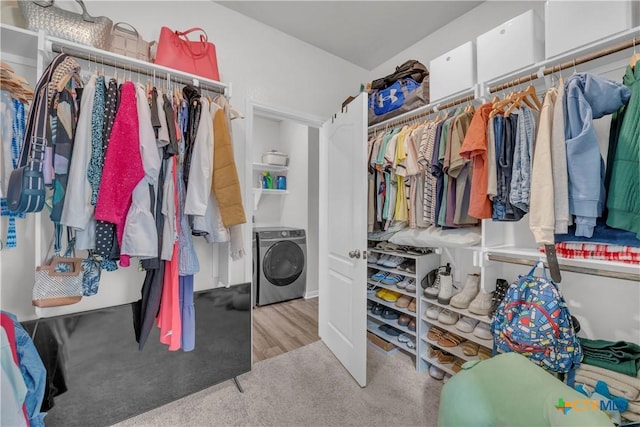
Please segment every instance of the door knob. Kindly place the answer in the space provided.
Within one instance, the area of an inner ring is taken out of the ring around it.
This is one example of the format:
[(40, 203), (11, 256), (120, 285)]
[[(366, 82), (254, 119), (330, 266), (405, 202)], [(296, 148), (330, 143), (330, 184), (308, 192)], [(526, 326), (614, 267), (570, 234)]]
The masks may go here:
[(354, 258), (359, 259), (361, 255), (360, 251), (358, 250), (353, 250), (349, 252), (349, 256), (350, 258)]

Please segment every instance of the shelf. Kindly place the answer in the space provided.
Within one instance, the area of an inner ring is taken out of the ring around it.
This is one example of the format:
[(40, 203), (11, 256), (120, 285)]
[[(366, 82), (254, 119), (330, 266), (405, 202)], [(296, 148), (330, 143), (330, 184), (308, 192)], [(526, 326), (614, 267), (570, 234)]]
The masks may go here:
[[(402, 343), (398, 341), (397, 337), (393, 337), (385, 334), (378, 329), (378, 324), (374, 322), (368, 321), (367, 324), (367, 330), (377, 336), (393, 344), (400, 349), (408, 352), (414, 355), (417, 355), (416, 348), (412, 349), (406, 346), (406, 343)], [(414, 336), (414, 341), (417, 347), (417, 337)]]
[(422, 296), (421, 299), (424, 303), (444, 308), (459, 314), (479, 321), (484, 323), (491, 324), (492, 319), (487, 316), (478, 315), (471, 313), (466, 309), (461, 309), (453, 307), (449, 305), (442, 304), (435, 300), (428, 299)]
[[(368, 248), (368, 251), (383, 254), (394, 255), (409, 259), (417, 259), (421, 257), (432, 255), (435, 255), (435, 252), (430, 253), (428, 254), (410, 254), (406, 252), (400, 251), (392, 251), (373, 248)], [(432, 249), (435, 251), (435, 248), (430, 248)]]
[(421, 339), (428, 344), (434, 347), (436, 347), (466, 361), (480, 360), (477, 356), (469, 356), (464, 354), (462, 350), (462, 344), (455, 347), (445, 347), (440, 345), (436, 342), (430, 340), (429, 341), (425, 334)]
[(273, 165), (261, 163), (253, 163), (253, 170), (258, 171), (265, 171), (280, 172), (284, 172), (288, 171), (288, 167), (286, 166)]
[(453, 363), (449, 364), (442, 364), (436, 360), (433, 360), (424, 355), (421, 355), (422, 360), (432, 365), (433, 365), (447, 373), (453, 376), (456, 372), (453, 371), (452, 366), (453, 368)]
[[(385, 319), (378, 315), (374, 315), (369, 311), (367, 311), (367, 315), (370, 319), (374, 319), (379, 323), (383, 323), (393, 327), (401, 332), (406, 333), (414, 337), (418, 337), (416, 331), (411, 331), (405, 326), (401, 326), (397, 324), (397, 319)], [(378, 324), (376, 324), (375, 329), (380, 333), (377, 329)], [(389, 337), (387, 334), (387, 337), (392, 338), (396, 337)], [(369, 321), (368, 324), (369, 326)], [(383, 336), (385, 335), (380, 335)]]
[(4, 24), (0, 24), (0, 35), (1, 45), (0, 50), (2, 53), (2, 57), (4, 61), (18, 63), (34, 67), (37, 65), (35, 58), (35, 54), (38, 48), (38, 33), (9, 25)]
[(400, 293), (401, 294), (414, 298), (416, 298), (416, 294), (414, 293), (410, 293), (402, 289), (400, 289), (392, 285), (388, 285), (368, 278), (367, 282), (368, 284), (373, 285)]
[(376, 264), (371, 264), (367, 263), (367, 267), (370, 268), (392, 273), (400, 274), (400, 275), (412, 278), (416, 278), (416, 274), (415, 273), (411, 273), (401, 270), (399, 270), (395, 268), (386, 267)]
[(471, 333), (467, 333), (460, 331), (453, 325), (449, 325), (443, 324), (435, 320), (429, 319), (423, 316), (421, 319), (427, 323), (438, 327), (452, 333), (465, 339), (479, 344), (484, 347), (491, 349), (493, 348), (493, 340), (488, 340), (477, 337)]
[(374, 294), (367, 294), (367, 299), (379, 304), (393, 309), (397, 311), (408, 315), (414, 318), (418, 318), (416, 312), (412, 312), (406, 309), (407, 308), (402, 308), (395, 306), (395, 302), (391, 302), (385, 301), (377, 297), (374, 292)]
[[(581, 274), (585, 274), (616, 278), (640, 282), (640, 265), (604, 260), (582, 259), (571, 259), (558, 256), (558, 261), (561, 271), (573, 272)], [(532, 266), (537, 261), (546, 259), (546, 255), (535, 248), (522, 248), (509, 245), (499, 246), (486, 248), (486, 255), (488, 259), (493, 261), (511, 263)]]
[(258, 206), (263, 195), (267, 195), (272, 196), (272, 195), (279, 196), (285, 195), (289, 193), (288, 190), (269, 189), (253, 188), (254, 202), (254, 210), (257, 210)]

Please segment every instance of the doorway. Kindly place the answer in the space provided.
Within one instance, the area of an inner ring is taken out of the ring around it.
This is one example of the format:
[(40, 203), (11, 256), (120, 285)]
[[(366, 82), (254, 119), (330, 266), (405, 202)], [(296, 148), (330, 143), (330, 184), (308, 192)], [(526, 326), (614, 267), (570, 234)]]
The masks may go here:
[[(262, 267), (255, 257), (249, 268), (253, 270), (249, 276), (254, 283), (252, 297), (254, 302), (252, 332), (253, 363), (290, 351), (318, 340), (318, 281), (319, 151), (319, 128), (322, 124), (322, 119), (248, 100), (246, 110), (246, 189), (250, 199), (246, 206), (251, 208), (251, 234), (255, 228), (282, 227), (287, 229), (304, 230), (306, 237), (306, 284), (303, 298), (288, 299), (265, 305), (256, 300), (261, 274), (252, 274)], [(277, 181), (285, 184), (278, 189)]]

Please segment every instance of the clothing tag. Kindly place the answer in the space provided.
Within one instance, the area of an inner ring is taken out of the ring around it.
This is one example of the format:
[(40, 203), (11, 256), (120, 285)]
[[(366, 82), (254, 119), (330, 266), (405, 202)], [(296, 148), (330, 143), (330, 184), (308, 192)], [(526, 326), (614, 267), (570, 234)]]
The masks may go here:
[(549, 268), (552, 280), (557, 283), (560, 283), (562, 279), (558, 262), (556, 254), (555, 245), (551, 244), (545, 245), (545, 250), (547, 261), (548, 268)]

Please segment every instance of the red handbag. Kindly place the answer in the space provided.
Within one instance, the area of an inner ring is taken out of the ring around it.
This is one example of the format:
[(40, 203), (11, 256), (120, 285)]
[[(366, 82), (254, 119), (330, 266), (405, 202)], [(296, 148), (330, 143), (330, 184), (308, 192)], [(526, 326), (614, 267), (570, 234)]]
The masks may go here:
[[(174, 31), (166, 27), (162, 27), (159, 39), (155, 61), (156, 64), (164, 66), (217, 81), (220, 81), (219, 76), (215, 46), (213, 43), (208, 42), (208, 38), (206, 32), (201, 28), (197, 27), (189, 29), (183, 32), (178, 31)], [(195, 31), (201, 31), (200, 40), (196, 41), (189, 40), (187, 35)]]

